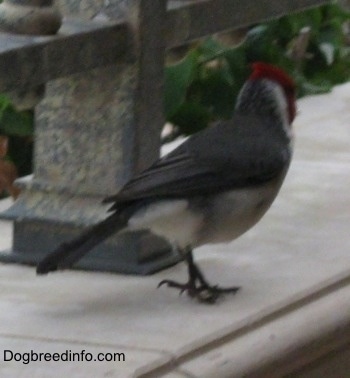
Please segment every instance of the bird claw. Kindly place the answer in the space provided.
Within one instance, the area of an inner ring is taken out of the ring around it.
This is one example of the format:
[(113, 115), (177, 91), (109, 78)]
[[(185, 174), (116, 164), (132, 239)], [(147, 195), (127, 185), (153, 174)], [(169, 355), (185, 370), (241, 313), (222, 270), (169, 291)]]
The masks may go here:
[(182, 284), (172, 280), (163, 280), (158, 284), (158, 288), (165, 285), (171, 288), (175, 288), (180, 290), (179, 294), (182, 294), (187, 291), (187, 295), (198, 300), (198, 301), (202, 303), (213, 304), (224, 294), (230, 293), (235, 294), (239, 289), (239, 287), (222, 288), (216, 285), (212, 286), (207, 284), (201, 284), (197, 287), (194, 282), (190, 280), (186, 283)]
[(169, 280), (165, 279), (167, 280), (163, 280), (160, 282), (159, 283), (157, 287), (158, 288), (164, 285), (168, 286), (166, 287), (176, 288), (180, 290), (179, 294), (181, 295), (181, 294), (189, 289), (189, 284), (182, 284), (175, 281)]

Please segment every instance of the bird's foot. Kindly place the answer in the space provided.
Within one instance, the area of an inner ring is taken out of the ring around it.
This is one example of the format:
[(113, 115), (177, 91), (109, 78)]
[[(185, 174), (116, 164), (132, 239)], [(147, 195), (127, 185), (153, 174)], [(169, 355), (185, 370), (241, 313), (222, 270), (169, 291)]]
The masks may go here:
[(187, 265), (188, 269), (189, 278), (187, 283), (182, 284), (172, 280), (164, 280), (159, 283), (158, 287), (165, 285), (169, 287), (179, 289), (180, 291), (180, 295), (185, 292), (192, 298), (196, 299), (202, 303), (212, 304), (216, 302), (222, 295), (228, 293), (235, 294), (239, 289), (239, 287), (222, 288), (216, 285), (210, 285), (199, 268), (195, 263), (193, 259), (192, 250), (189, 248), (184, 251), (184, 259)]
[(199, 302), (209, 304), (214, 304), (222, 295), (230, 293), (235, 294), (239, 289), (239, 287), (222, 288), (216, 285), (209, 285), (201, 276), (198, 286), (196, 280), (191, 279), (186, 283), (179, 283), (175, 281), (171, 280), (164, 280), (159, 283), (158, 287), (165, 285), (169, 287), (179, 289), (180, 291), (180, 295), (186, 291), (187, 295), (198, 300)]

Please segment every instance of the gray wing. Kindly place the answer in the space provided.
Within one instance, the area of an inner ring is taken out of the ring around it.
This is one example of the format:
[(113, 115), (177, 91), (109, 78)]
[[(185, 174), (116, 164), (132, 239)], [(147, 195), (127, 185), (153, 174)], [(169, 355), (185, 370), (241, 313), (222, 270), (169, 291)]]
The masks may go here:
[(266, 127), (270, 127), (267, 121), (259, 120), (259, 126), (252, 123), (257, 122), (257, 118), (236, 116), (230, 121), (221, 123), (206, 129), (194, 135), (169, 154), (158, 160), (149, 168), (139, 174), (126, 184), (119, 193), (104, 200), (105, 203), (116, 202), (112, 209), (117, 209), (118, 205), (143, 199), (150, 199), (156, 197), (176, 198), (186, 196), (213, 194), (222, 191), (243, 187), (256, 185), (267, 181), (277, 176), (286, 166), (290, 159), (290, 154), (286, 152), (286, 141), (282, 134), (276, 131), (276, 135), (269, 133), (270, 139), (266, 139)]

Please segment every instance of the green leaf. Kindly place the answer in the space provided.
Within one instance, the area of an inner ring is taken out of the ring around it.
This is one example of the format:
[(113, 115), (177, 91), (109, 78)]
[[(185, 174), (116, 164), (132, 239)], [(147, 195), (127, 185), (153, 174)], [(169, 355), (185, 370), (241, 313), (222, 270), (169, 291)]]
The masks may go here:
[(200, 55), (200, 62), (203, 63), (222, 57), (222, 56), (225, 52), (227, 48), (217, 40), (211, 37), (204, 39), (204, 41), (198, 46), (198, 51)]
[(285, 48), (282, 48), (278, 43), (278, 35), (273, 34), (271, 29), (266, 25), (261, 25), (252, 29), (247, 35), (247, 37), (244, 43), (244, 47), (247, 61), (249, 62), (262, 61), (270, 63), (277, 63), (281, 56), (285, 55)]
[(179, 107), (177, 111), (170, 120), (173, 124), (177, 125), (183, 134), (188, 135), (192, 134), (201, 130), (207, 127), (211, 117), (208, 109), (204, 106), (195, 102), (188, 101), (184, 103)]
[(27, 137), (9, 136), (9, 148), (8, 155), (11, 161), (16, 165), (18, 172), (18, 176), (24, 176), (29, 174), (34, 171), (32, 166), (33, 152), (33, 142), (31, 137)]
[(6, 135), (29, 136), (33, 135), (34, 128), (34, 124), (33, 115), (31, 112), (19, 112), (14, 109), (11, 105), (4, 108), (0, 117), (0, 132)]
[[(245, 40), (237, 46), (229, 47), (219, 42), (214, 38), (207, 38), (195, 49), (192, 57), (188, 56), (168, 74), (167, 79), (175, 80), (171, 91), (166, 94), (168, 115), (186, 133), (191, 133), (199, 130), (209, 122), (217, 119), (229, 117), (233, 109), (237, 94), (250, 73), (250, 63), (257, 61), (263, 61), (277, 65), (285, 70), (296, 80), (299, 97), (307, 94), (324, 93), (329, 91), (333, 85), (346, 81), (350, 79), (350, 48), (346, 46), (343, 23), (350, 20), (350, 13), (343, 10), (338, 4), (334, 3), (290, 15), (255, 26), (249, 31)], [(295, 63), (289, 55), (291, 47), (304, 27), (311, 28), (310, 39), (302, 62)]]
[(2, 94), (0, 94), (0, 118), (4, 110), (10, 106), (12, 106), (10, 101), (6, 95)]
[(323, 55), (327, 65), (333, 64), (337, 57), (340, 51), (340, 49), (343, 43), (344, 38), (343, 33), (342, 24), (335, 20), (333, 20), (326, 25), (328, 26), (323, 27), (316, 39), (319, 46), (319, 52)]
[(246, 79), (250, 71), (250, 68), (248, 63), (244, 43), (235, 48), (231, 48), (226, 51), (224, 55), (227, 63), (230, 70), (231, 76), (233, 80), (233, 84), (235, 92), (238, 92), (241, 87)]
[(198, 66), (198, 58), (199, 54), (197, 50), (192, 50), (185, 58), (178, 63), (165, 68), (164, 98), (164, 110), (167, 120), (171, 117), (185, 100), (188, 88), (195, 77)]
[(314, 8), (305, 11), (296, 13), (291, 15), (285, 16), (285, 22), (289, 23), (290, 37), (298, 35), (301, 29), (305, 27), (309, 27), (314, 35), (316, 34), (321, 26), (322, 20), (322, 13), (320, 8)]
[(320, 7), (323, 17), (324, 20), (337, 20), (342, 23), (350, 20), (350, 12), (343, 7), (335, 3), (332, 4), (328, 4), (321, 7)]
[(334, 85), (342, 83), (346, 81), (350, 80), (350, 60), (346, 61), (341, 61), (339, 60), (326, 70), (322, 72), (317, 72), (313, 75), (311, 79), (313, 83), (319, 84), (323, 84), (324, 82), (328, 82), (329, 84)]
[(330, 92), (332, 88), (332, 84), (325, 80), (321, 83), (317, 84), (310, 81), (304, 81), (302, 84), (303, 95), (312, 95), (328, 93)]
[[(233, 80), (230, 71), (226, 69), (226, 65), (214, 68), (208, 68), (205, 73), (205, 74), (197, 84), (196, 90), (197, 92), (197, 98), (200, 97), (200, 102), (202, 104), (208, 109), (214, 118), (226, 118), (232, 115), (234, 108), (236, 93), (232, 84)], [(199, 91), (200, 96), (198, 94)]]
[(335, 59), (336, 51), (335, 45), (334, 45), (330, 43), (322, 42), (324, 43), (320, 43), (319, 48), (320, 51), (323, 55), (326, 62), (329, 66), (333, 64)]

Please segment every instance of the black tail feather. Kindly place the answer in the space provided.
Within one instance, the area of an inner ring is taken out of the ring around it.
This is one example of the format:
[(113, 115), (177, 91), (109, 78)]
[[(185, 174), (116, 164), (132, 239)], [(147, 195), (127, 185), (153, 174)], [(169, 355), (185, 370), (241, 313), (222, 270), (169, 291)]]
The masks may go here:
[(52, 271), (61, 270), (71, 267), (76, 262), (79, 260), (94, 247), (110, 236), (116, 233), (126, 226), (127, 222), (127, 219), (119, 214), (114, 213), (104, 220), (88, 229), (76, 238), (71, 241), (63, 243), (57, 247), (57, 249), (50, 253), (42, 260), (39, 263), (36, 270), (37, 274), (46, 274)]

